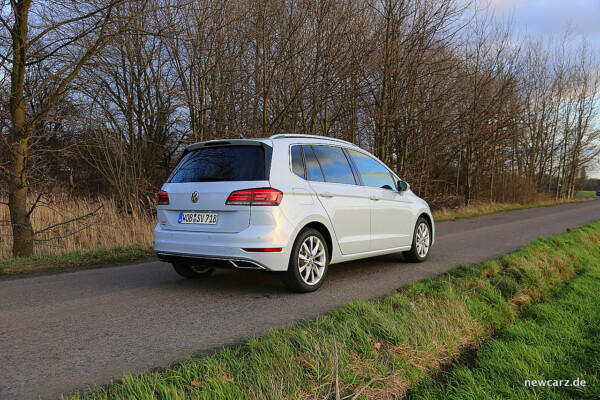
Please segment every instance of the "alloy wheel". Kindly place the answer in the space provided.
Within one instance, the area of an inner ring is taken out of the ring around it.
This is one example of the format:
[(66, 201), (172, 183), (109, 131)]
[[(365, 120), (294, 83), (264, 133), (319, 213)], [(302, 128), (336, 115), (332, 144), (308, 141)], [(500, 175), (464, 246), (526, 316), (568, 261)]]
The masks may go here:
[(423, 221), (417, 228), (416, 237), (416, 247), (418, 255), (422, 258), (426, 256), (429, 250), (430, 244), (430, 240), (429, 229), (428, 225)]
[(315, 285), (321, 280), (326, 266), (326, 253), (325, 248), (321, 240), (315, 236), (308, 236), (303, 242), (298, 253), (298, 266), (300, 275), (303, 281), (308, 285)]

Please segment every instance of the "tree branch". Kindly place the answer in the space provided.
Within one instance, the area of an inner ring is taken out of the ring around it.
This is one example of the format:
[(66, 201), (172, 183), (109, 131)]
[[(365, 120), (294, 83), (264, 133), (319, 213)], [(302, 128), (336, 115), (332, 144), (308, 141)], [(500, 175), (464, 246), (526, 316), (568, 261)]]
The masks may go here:
[(92, 11), (87, 14), (69, 19), (60, 22), (47, 28), (31, 39), (28, 44), (28, 48), (34, 44), (39, 40), (52, 31), (55, 30), (64, 25), (84, 20), (103, 12), (108, 9), (114, 7), (118, 3), (123, 2), (123, 0), (118, 0), (108, 4), (104, 7), (99, 8)]
[[(65, 68), (62, 72), (66, 71), (70, 67), (74, 68), (60, 83), (54, 92), (54, 94), (46, 103), (46, 108), (35, 117), (31, 123), (31, 127), (35, 127), (44, 120), (45, 116), (50, 112), (51, 108), (63, 94), (68, 86), (77, 76), (89, 59), (96, 55), (115, 39), (137, 18), (143, 13), (149, 0), (145, 0), (139, 11), (129, 18), (124, 25), (115, 33), (111, 35), (104, 35), (112, 16), (113, 6), (119, 2), (112, 3), (107, 9), (106, 13), (102, 22), (100, 32), (97, 39), (79, 61)], [(35, 95), (28, 99), (29, 102)]]
[(27, 217), (31, 217), (30, 216), (34, 210), (44, 193), (42, 192), (40, 192), (34, 203), (31, 207), (27, 214)]
[(13, 32), (13, 30), (5, 19), (1, 16), (0, 17), (0, 21), (8, 31), (12, 34)]
[(34, 235), (49, 231), (59, 226), (65, 225), (76, 221), (81, 220), (94, 215), (102, 208), (103, 208), (103, 205), (101, 205), (96, 209), (86, 214), (75, 218), (52, 225), (43, 229), (39, 231), (34, 232)]
[[(83, 226), (81, 228), (63, 235), (53, 236), (49, 238), (45, 239), (34, 239), (35, 244), (40, 244), (58, 240), (67, 238), (68, 237), (72, 236), (82, 231), (83, 231), (93, 225), (94, 225), (92, 222), (91, 224)], [(51, 246), (53, 245), (47, 244), (43, 244), (47, 246)], [(54, 247), (60, 247), (60, 245), (58, 245)]]

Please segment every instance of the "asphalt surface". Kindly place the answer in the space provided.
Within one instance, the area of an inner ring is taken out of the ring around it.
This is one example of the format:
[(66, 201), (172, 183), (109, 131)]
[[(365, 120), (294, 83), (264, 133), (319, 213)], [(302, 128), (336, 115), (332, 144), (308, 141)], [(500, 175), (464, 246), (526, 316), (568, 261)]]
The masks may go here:
[(442, 273), (460, 263), (474, 263), (495, 258), (518, 249), (537, 237), (553, 235), (600, 218), (600, 200), (510, 212), (437, 224), (437, 238), (428, 262), (420, 264), (407, 264), (399, 254), (333, 265), (325, 283), (317, 293), (302, 295), (287, 293), (277, 276), (258, 272), (221, 270), (205, 281), (190, 281), (179, 277), (167, 263), (151, 262), (0, 281), (0, 399), (56, 398), (76, 390), (84, 390), (128, 373), (137, 373), (208, 352), (221, 346), (237, 343), (248, 337), (322, 314), (350, 300), (380, 297), (405, 284)]

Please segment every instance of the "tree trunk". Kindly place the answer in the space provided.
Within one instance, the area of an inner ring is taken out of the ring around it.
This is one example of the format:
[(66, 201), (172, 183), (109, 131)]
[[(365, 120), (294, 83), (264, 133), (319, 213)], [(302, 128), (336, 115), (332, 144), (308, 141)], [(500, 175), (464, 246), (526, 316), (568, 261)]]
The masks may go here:
[(15, 22), (11, 32), (13, 51), (13, 67), (11, 73), (11, 92), (9, 102), (11, 129), (10, 141), (9, 192), (9, 206), (13, 235), (13, 256), (17, 257), (24, 256), (31, 256), (33, 252), (33, 231), (27, 207), (27, 188), (26, 167), (29, 136), (29, 131), (26, 126), (25, 100), (23, 95), (24, 91), (25, 69), (27, 53), (28, 16), (30, 5), (30, 0), (16, 2), (12, 9), (15, 14)]
[(13, 140), (11, 144), (11, 156), (9, 194), (9, 206), (13, 235), (13, 257), (29, 256), (33, 255), (33, 231), (27, 207), (27, 185), (25, 172), (28, 135), (16, 133), (13, 127)]
[(467, 208), (470, 204), (472, 194), (473, 178), (474, 151), (474, 143), (470, 140), (467, 147), (466, 169), (465, 176), (464, 204)]

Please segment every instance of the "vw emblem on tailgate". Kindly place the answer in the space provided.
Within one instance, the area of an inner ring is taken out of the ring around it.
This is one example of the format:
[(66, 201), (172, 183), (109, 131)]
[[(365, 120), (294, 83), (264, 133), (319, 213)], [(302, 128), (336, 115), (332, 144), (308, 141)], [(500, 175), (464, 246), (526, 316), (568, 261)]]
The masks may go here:
[(199, 193), (196, 191), (194, 191), (191, 195), (191, 200), (194, 204), (195, 203), (199, 200)]

